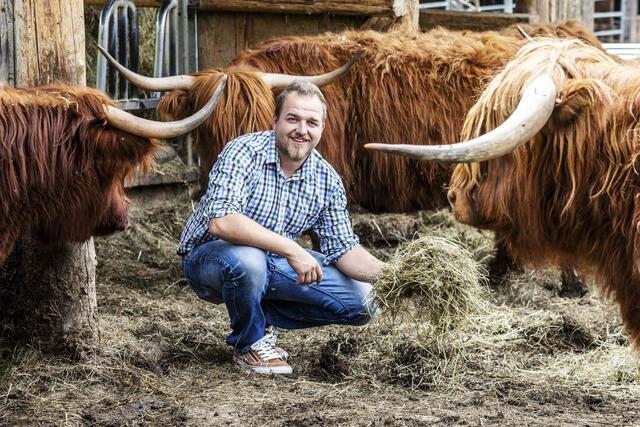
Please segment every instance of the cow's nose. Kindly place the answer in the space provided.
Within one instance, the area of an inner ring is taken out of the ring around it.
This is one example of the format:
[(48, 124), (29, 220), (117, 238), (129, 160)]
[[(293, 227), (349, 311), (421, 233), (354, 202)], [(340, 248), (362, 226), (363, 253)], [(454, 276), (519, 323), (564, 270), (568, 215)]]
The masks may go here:
[(455, 190), (450, 189), (447, 193), (447, 198), (451, 207), (453, 208), (455, 204), (456, 198)]

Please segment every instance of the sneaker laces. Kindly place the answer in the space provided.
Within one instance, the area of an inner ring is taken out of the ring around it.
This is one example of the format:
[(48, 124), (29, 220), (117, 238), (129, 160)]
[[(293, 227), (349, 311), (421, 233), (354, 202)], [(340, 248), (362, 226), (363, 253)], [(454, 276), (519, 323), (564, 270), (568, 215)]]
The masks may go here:
[(265, 334), (263, 339), (264, 339), (270, 343), (271, 345), (275, 347), (277, 342), (277, 336), (275, 331), (273, 327), (269, 326), (265, 328)]
[(279, 353), (275, 350), (274, 346), (267, 338), (266, 336), (252, 344), (251, 349), (257, 353), (261, 360), (267, 361), (281, 358)]

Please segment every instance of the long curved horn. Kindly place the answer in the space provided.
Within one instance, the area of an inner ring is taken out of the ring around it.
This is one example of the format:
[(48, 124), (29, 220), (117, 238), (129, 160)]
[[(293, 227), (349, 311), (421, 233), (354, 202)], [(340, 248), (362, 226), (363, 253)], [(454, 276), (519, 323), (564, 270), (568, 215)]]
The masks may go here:
[(516, 25), (517, 30), (518, 30), (522, 37), (526, 39), (528, 42), (533, 41), (533, 39), (520, 25)]
[(288, 86), (291, 82), (300, 80), (309, 82), (319, 86), (327, 85), (340, 77), (347, 72), (362, 55), (362, 51), (359, 51), (350, 59), (348, 63), (333, 71), (325, 74), (313, 76), (300, 76), (258, 72), (258, 76), (268, 85), (272, 88), (283, 88)]
[(131, 114), (112, 106), (105, 106), (107, 120), (110, 125), (139, 136), (151, 138), (173, 138), (188, 133), (202, 123), (213, 111), (219, 99), (226, 84), (227, 76), (224, 75), (213, 96), (200, 110), (191, 116), (178, 121), (168, 122), (160, 122), (144, 119)]
[(119, 63), (101, 46), (97, 44), (97, 47), (100, 51), (123, 76), (133, 84), (142, 89), (154, 91), (166, 91), (180, 89), (187, 89), (191, 88), (196, 79), (192, 76), (186, 75), (182, 75), (167, 77), (148, 77), (135, 73)]
[(370, 143), (364, 145), (367, 149), (394, 153), (418, 160), (432, 160), (444, 162), (472, 162), (488, 160), (507, 154), (536, 135), (546, 123), (554, 109), (557, 91), (556, 85), (550, 75), (545, 74), (537, 78), (525, 88), (516, 109), (506, 121), (491, 131), (474, 139), (451, 145), (404, 145)]

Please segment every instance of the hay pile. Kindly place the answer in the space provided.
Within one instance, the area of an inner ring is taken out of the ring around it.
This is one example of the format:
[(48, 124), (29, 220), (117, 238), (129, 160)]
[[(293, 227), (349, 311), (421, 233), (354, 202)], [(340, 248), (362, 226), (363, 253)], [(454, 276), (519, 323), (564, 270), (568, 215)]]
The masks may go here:
[[(96, 239), (99, 269), (96, 286), (100, 313), (101, 351), (88, 361), (80, 362), (43, 354), (37, 347), (13, 348), (0, 341), (0, 425), (274, 425), (273, 407), (279, 408), (277, 421), (284, 425), (403, 425), (434, 424), (401, 417), (403, 413), (442, 415), (445, 424), (552, 424), (587, 423), (584, 416), (597, 413), (617, 426), (635, 423), (618, 417), (640, 407), (640, 380), (636, 356), (628, 346), (616, 308), (590, 294), (578, 300), (561, 298), (545, 284), (559, 280), (557, 272), (514, 273), (503, 288), (486, 290), (487, 306), (445, 339), (434, 340), (430, 323), (396, 322), (384, 318), (363, 327), (332, 326), (280, 332), (278, 344), (290, 353), (294, 376), (274, 379), (252, 376), (233, 364), (231, 349), (223, 342), (230, 328), (226, 308), (199, 301), (183, 280), (175, 248), (183, 226), (193, 209), (190, 204), (140, 212), (126, 232)], [(430, 222), (428, 233), (438, 228), (450, 239), (478, 244), (477, 248), (490, 248), (490, 242), (472, 230), (446, 228), (451, 219), (445, 215), (443, 223)], [(447, 411), (460, 415), (459, 419), (445, 418)], [(504, 419), (491, 418), (497, 411), (507, 414)], [(370, 417), (383, 412), (388, 422)], [(229, 389), (233, 389), (235, 399), (228, 399)], [(477, 412), (486, 418), (472, 418)]]
[(478, 310), (481, 305), (481, 286), (486, 277), (483, 267), (473, 259), (471, 252), (453, 241), (441, 237), (423, 236), (406, 244), (398, 249), (395, 256), (388, 262), (374, 286), (376, 302), (383, 310), (394, 318), (399, 317), (403, 318), (408, 317), (420, 322), (428, 322), (437, 335), (447, 332), (463, 323), (469, 314)]

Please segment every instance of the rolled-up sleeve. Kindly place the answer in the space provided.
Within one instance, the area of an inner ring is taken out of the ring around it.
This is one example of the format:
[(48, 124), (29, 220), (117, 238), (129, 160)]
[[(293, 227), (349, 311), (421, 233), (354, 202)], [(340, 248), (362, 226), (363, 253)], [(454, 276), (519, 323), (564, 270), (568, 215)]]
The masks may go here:
[(205, 196), (205, 207), (203, 214), (207, 220), (222, 217), (234, 213), (241, 213), (245, 210), (247, 181), (252, 171), (252, 162), (254, 154), (240, 139), (229, 142), (221, 153), (209, 176), (208, 190)]
[(313, 231), (319, 236), (321, 251), (325, 256), (325, 264), (331, 264), (355, 247), (359, 245), (359, 241), (353, 231), (346, 206), (347, 204), (346, 194), (342, 185), (338, 185), (333, 188), (329, 204), (322, 211), (319, 219), (313, 227)]

